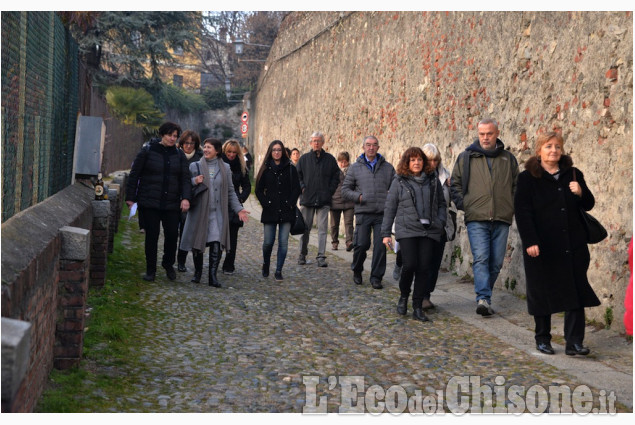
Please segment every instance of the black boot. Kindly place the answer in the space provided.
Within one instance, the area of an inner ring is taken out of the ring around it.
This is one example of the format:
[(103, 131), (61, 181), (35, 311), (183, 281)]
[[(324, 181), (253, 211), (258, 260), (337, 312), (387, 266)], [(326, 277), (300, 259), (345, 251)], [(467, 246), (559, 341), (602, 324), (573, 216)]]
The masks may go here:
[(195, 268), (194, 276), (191, 281), (191, 282), (196, 283), (200, 283), (202, 275), (203, 263), (203, 258), (204, 260), (203, 254), (202, 252), (194, 251), (193, 252), (193, 260)]
[(178, 250), (177, 259), (177, 263), (178, 265), (177, 270), (180, 272), (186, 272), (187, 270), (185, 266), (186, 261), (188, 252), (180, 249)]
[(428, 317), (425, 314), (422, 308), (422, 300), (413, 300), (413, 318), (420, 321), (425, 322), (430, 321)]
[(209, 286), (220, 288), (222, 286), (217, 277), (217, 273), (221, 258), (222, 254), (220, 242), (212, 242), (210, 247), (209, 260)]
[(400, 296), (397, 307), (397, 313), (401, 315), (405, 315), (407, 311), (407, 306), (408, 296)]

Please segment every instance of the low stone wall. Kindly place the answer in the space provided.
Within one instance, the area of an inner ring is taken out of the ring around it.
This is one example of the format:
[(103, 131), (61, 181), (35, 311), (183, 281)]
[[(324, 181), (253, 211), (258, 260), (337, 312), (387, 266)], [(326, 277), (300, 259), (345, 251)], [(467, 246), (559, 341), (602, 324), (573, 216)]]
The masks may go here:
[[(65, 368), (78, 364), (81, 359), (88, 286), (102, 286), (105, 282), (107, 256), (111, 230), (110, 221), (120, 219), (122, 197), (117, 191), (109, 192), (113, 203), (120, 205), (111, 209), (111, 200), (95, 201), (92, 187), (80, 181), (44, 201), (17, 214), (2, 224), (2, 412), (31, 412), (37, 403), (52, 367)], [(125, 176), (120, 181), (120, 186), (125, 186)]]

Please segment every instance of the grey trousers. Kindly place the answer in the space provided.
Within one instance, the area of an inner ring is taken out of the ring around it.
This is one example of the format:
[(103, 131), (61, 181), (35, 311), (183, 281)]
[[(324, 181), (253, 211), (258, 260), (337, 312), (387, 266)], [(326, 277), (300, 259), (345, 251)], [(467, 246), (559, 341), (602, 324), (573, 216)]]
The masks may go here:
[(321, 207), (314, 207), (300, 206), (300, 210), (303, 216), (306, 225), (306, 229), (301, 239), (301, 255), (306, 256), (308, 252), (308, 244), (310, 232), (313, 224), (314, 216), (317, 216), (318, 238), (318, 254), (316, 258), (326, 258), (325, 254), (328, 229), (328, 218), (330, 207), (328, 205)]

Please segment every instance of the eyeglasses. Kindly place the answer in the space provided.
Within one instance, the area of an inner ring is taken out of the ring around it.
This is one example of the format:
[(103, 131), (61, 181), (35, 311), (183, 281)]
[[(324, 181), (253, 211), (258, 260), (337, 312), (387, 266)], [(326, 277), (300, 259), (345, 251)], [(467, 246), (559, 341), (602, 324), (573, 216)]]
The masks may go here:
[(282, 152), (282, 149), (272, 149), (272, 152)]
[(187, 145), (191, 146), (195, 145), (195, 142), (183, 142), (182, 145)]

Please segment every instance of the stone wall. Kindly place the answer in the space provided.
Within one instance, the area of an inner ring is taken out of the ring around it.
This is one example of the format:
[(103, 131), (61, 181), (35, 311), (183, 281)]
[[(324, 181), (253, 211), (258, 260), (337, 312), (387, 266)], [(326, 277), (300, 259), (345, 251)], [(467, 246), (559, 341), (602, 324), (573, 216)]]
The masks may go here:
[[(380, 138), (380, 152), (394, 165), (406, 147), (432, 142), (439, 146), (445, 166), (451, 169), (459, 153), (475, 138), (477, 121), (489, 115), (500, 122), (501, 138), (522, 165), (531, 155), (537, 133), (559, 128), (566, 139), (565, 149), (583, 173), (597, 200), (594, 212), (610, 231), (610, 238), (591, 247), (592, 263), (588, 275), (603, 305), (588, 310), (589, 318), (604, 324), (607, 307), (613, 310), (614, 324), (622, 330), (623, 299), (627, 281), (627, 244), (632, 234), (633, 62), (633, 22), (629, 12), (296, 12), (289, 14), (283, 22), (252, 100), (250, 138), (255, 141), (255, 163), (259, 165), (269, 141), (279, 139), (306, 152), (311, 132), (318, 130), (326, 134), (325, 149), (334, 154), (345, 149), (355, 156), (361, 153), (362, 136), (372, 133)], [(497, 285), (524, 294), (524, 278), (520, 241), (513, 225), (506, 261)], [(471, 273), (471, 257), (465, 229), (461, 227), (456, 241), (447, 245), (444, 263), (461, 276)]]
[[(52, 368), (64, 369), (79, 364), (82, 356), (87, 294), (89, 287), (102, 287), (105, 281), (110, 221), (120, 219), (121, 208), (111, 209), (111, 202), (121, 203), (123, 198), (119, 193), (113, 193), (112, 200), (94, 201), (94, 189), (82, 182), (77, 182), (38, 204), (18, 213), (2, 224), (1, 232), (2, 256), (2, 296), (1, 300), (2, 318), (2, 412), (31, 412), (39, 399)], [(124, 187), (127, 174), (116, 178), (113, 186)]]

